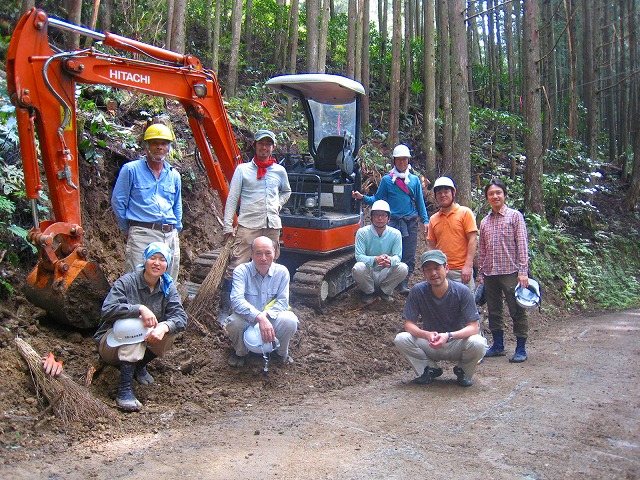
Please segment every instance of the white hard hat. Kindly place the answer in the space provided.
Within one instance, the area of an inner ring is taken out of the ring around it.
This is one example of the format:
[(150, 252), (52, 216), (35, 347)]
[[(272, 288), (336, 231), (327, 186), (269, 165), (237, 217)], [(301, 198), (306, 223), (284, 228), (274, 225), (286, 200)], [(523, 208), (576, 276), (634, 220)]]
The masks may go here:
[(456, 188), (452, 179), (448, 177), (444, 176), (443, 177), (439, 177), (435, 182), (433, 186), (433, 190), (435, 191), (438, 187), (445, 187), (450, 188), (454, 190), (456, 190)]
[(406, 157), (411, 158), (411, 154), (409, 149), (406, 145), (402, 144), (398, 144), (394, 149), (392, 153), (393, 158), (394, 157)]
[(114, 323), (112, 331), (108, 335), (106, 341), (107, 345), (111, 347), (117, 347), (123, 345), (133, 344), (142, 342), (153, 329), (153, 327), (145, 327), (142, 319), (138, 318), (119, 319)]
[(386, 201), (382, 200), (378, 200), (373, 203), (373, 204), (371, 208), (371, 211), (384, 211), (390, 214), (390, 209), (389, 205)]
[(278, 348), (280, 344), (277, 338), (272, 342), (263, 342), (261, 333), (258, 322), (252, 327), (247, 328), (244, 332), (243, 339), (246, 347), (252, 352), (260, 354), (267, 354)]
[(528, 288), (522, 288), (519, 284), (515, 290), (515, 297), (517, 302), (521, 307), (526, 308), (537, 306), (540, 304), (541, 298), (540, 288), (538, 282), (535, 280), (530, 278), (528, 281)]

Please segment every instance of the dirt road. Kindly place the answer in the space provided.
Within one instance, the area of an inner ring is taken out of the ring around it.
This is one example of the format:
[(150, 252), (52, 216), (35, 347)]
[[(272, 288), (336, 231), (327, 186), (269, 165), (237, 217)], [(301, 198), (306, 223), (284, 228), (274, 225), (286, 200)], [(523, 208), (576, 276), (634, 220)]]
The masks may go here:
[(407, 383), (414, 375), (408, 370), (379, 378), (370, 383), (323, 394), (312, 393), (302, 400), (242, 405), (232, 413), (208, 413), (191, 426), (170, 430), (161, 429), (162, 418), (174, 415), (169, 410), (158, 417), (159, 427), (155, 433), (129, 436), (120, 440), (82, 444), (70, 452), (62, 444), (57, 457), (39, 457), (0, 467), (0, 478), (40, 479), (119, 478), (153, 479), (176, 478), (389, 479), (438, 478), (475, 479), (585, 479), (640, 478), (640, 341), (640, 310), (596, 317), (564, 320), (555, 326), (543, 328), (531, 341), (529, 362), (519, 365), (509, 364), (506, 357), (486, 359), (476, 374), (476, 385), (467, 389), (456, 386), (450, 367), (436, 384), (424, 387)]

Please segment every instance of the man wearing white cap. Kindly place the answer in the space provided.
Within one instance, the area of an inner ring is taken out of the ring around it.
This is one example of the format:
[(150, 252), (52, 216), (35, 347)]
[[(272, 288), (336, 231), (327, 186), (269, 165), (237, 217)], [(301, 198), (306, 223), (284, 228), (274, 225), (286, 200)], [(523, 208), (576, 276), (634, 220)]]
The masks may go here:
[(415, 267), (415, 259), (417, 244), (418, 218), (422, 220), (424, 236), (428, 234), (429, 217), (424, 200), (420, 178), (412, 173), (410, 164), (411, 154), (409, 149), (406, 145), (400, 144), (395, 147), (392, 154), (394, 166), (388, 175), (383, 176), (377, 191), (373, 196), (367, 196), (355, 190), (352, 194), (353, 198), (363, 200), (365, 204), (372, 205), (378, 200), (385, 200), (389, 204), (391, 211), (389, 226), (395, 228), (401, 232), (402, 238), (402, 262), (408, 266), (408, 275), (400, 284), (400, 291), (405, 295), (409, 294), (408, 280)]
[[(254, 136), (255, 155), (251, 161), (237, 166), (232, 178), (224, 213), (224, 224), (223, 231), (226, 239), (233, 235), (234, 239), (230, 261), (226, 270), (221, 288), (220, 306), (218, 320), (223, 321), (230, 313), (230, 299), (232, 272), (236, 266), (248, 262), (251, 258), (251, 244), (256, 237), (265, 236), (272, 240), (276, 248), (275, 259), (279, 257), (279, 239), (282, 226), (279, 214), (281, 209), (286, 203), (291, 193), (291, 189), (285, 168), (278, 164), (273, 154), (276, 144), (276, 136), (271, 130), (257, 130)], [(233, 219), (238, 212), (238, 223), (237, 228), (234, 232)]]
[(171, 262), (171, 251), (163, 242), (153, 242), (148, 245), (143, 254), (143, 268), (123, 275), (114, 284), (103, 303), (101, 317), (102, 323), (94, 337), (101, 357), (106, 363), (120, 367), (120, 384), (116, 397), (118, 407), (126, 411), (139, 411), (143, 405), (135, 398), (132, 389), (132, 382), (134, 378), (142, 385), (154, 384), (154, 378), (147, 372), (146, 365), (157, 356), (163, 356), (173, 344), (176, 334), (186, 329), (187, 318), (174, 282), (167, 270)]

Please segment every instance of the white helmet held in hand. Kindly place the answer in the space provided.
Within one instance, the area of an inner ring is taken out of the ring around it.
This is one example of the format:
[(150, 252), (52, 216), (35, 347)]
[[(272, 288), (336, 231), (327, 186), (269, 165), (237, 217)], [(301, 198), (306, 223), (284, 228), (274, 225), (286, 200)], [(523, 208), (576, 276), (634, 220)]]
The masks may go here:
[(138, 318), (130, 318), (118, 320), (113, 324), (113, 329), (108, 335), (106, 341), (107, 345), (111, 347), (116, 347), (124, 345), (139, 343), (145, 340), (147, 336), (153, 329), (153, 327), (145, 327), (142, 319)]
[(531, 278), (527, 281), (529, 283), (527, 288), (522, 288), (519, 284), (515, 290), (515, 297), (517, 302), (521, 307), (526, 308), (537, 306), (541, 303), (541, 294), (539, 285), (537, 281)]
[(252, 352), (264, 355), (270, 353), (279, 347), (280, 344), (277, 338), (272, 342), (263, 342), (259, 324), (257, 323), (252, 327), (247, 328), (244, 332), (243, 339), (246, 347)]

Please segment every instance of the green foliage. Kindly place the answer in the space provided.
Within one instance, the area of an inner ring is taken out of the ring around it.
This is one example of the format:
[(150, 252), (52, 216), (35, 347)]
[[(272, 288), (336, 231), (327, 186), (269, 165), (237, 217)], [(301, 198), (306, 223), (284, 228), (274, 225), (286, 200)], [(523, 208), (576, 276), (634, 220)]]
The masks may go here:
[(598, 231), (593, 239), (585, 239), (570, 233), (559, 227), (551, 226), (536, 215), (527, 215), (527, 223), (530, 236), (531, 276), (539, 280), (545, 293), (557, 303), (558, 298), (567, 305), (569, 310), (576, 308), (583, 310), (606, 310), (636, 307), (640, 304), (640, 284), (636, 276), (640, 266), (640, 261), (636, 251), (640, 236), (638, 232), (631, 229), (625, 237), (615, 234)]

